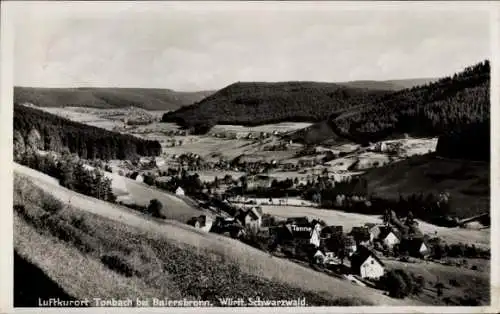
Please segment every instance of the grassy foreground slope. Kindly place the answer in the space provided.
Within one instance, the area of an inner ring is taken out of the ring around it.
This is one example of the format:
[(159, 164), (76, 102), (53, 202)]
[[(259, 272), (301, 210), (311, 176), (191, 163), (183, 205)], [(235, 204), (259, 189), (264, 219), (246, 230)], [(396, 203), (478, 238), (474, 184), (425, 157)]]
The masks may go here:
[[(69, 294), (76, 297), (95, 296), (142, 295), (146, 296), (199, 298), (216, 302), (217, 297), (257, 296), (274, 299), (305, 297), (310, 304), (323, 305), (367, 305), (374, 304), (401, 305), (403, 301), (388, 298), (378, 291), (360, 287), (301, 266), (287, 260), (276, 258), (233, 239), (213, 234), (208, 234), (174, 221), (162, 222), (147, 218), (135, 212), (97, 200), (90, 206), (81, 207), (77, 199), (84, 197), (66, 189), (72, 196), (71, 205), (55, 211), (40, 208), (40, 200), (29, 200), (26, 191), (30, 190), (30, 184), (40, 191), (53, 194), (55, 190), (64, 190), (27, 177), (17, 184), (26, 184), (15, 190), (15, 204), (23, 202), (24, 208), (16, 209), (15, 247), (19, 254), (38, 266), (54, 280)], [(109, 276), (109, 282), (121, 280), (121, 294), (105, 289), (109, 286), (103, 283)], [(78, 275), (65, 279), (70, 271)], [(77, 277), (88, 278), (90, 282), (76, 279)], [(52, 247), (55, 243), (59, 243), (53, 253)], [(90, 278), (99, 278), (97, 283)], [(139, 295), (136, 289), (142, 290)]]
[(74, 106), (78, 107), (111, 108), (117, 108), (133, 106), (149, 110), (175, 110), (183, 106), (192, 104), (204, 98), (213, 93), (212, 91), (186, 92), (180, 92), (168, 89), (124, 88), (46, 88), (24, 87), (14, 87), (14, 97), (15, 103), (23, 103), (28, 102), (41, 107), (53, 107)]

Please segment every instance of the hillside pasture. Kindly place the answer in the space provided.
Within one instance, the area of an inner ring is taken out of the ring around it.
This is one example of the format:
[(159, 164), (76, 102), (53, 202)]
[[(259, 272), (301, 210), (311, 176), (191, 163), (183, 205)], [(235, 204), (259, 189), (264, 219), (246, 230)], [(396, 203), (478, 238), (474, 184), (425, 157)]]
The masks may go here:
[[(426, 261), (419, 261), (416, 263), (407, 263), (394, 260), (383, 260), (388, 269), (393, 269), (400, 268), (420, 276), (424, 278), (426, 287), (421, 295), (415, 298), (428, 304), (439, 305), (446, 304), (445, 298), (449, 298), (453, 302), (457, 302), (453, 305), (460, 305), (458, 298), (467, 296), (479, 302), (479, 305), (489, 305), (490, 301), (490, 276), (489, 265), (487, 265), (480, 271), (470, 269), (466, 267), (447, 266), (432, 262)], [(444, 285), (442, 297), (438, 297), (435, 285), (439, 282)], [(490, 261), (481, 260), (484, 264), (488, 264)], [(476, 263), (472, 259), (471, 264)]]

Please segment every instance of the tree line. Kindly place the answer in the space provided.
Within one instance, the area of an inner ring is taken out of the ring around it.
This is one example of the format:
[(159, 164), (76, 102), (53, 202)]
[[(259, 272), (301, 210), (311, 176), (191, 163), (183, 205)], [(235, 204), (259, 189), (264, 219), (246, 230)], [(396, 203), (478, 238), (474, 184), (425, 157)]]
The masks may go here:
[(22, 154), (18, 153), (14, 155), (15, 161), (21, 164), (46, 174), (59, 180), (60, 185), (76, 192), (106, 201), (114, 202), (116, 198), (112, 191), (111, 184), (111, 180), (104, 175), (102, 171), (96, 168), (92, 170), (86, 169), (82, 161), (69, 154), (65, 154), (60, 158), (57, 159), (51, 155), (41, 155), (33, 150), (29, 149)]
[(36, 109), (21, 105), (14, 104), (14, 145), (25, 146), (28, 142), (37, 141), (37, 149), (54, 151), (59, 153), (67, 150), (71, 153), (75, 153), (80, 157), (86, 159), (101, 159), (105, 160), (116, 159), (132, 159), (138, 156), (158, 156), (161, 152), (161, 144), (157, 141), (145, 140), (133, 136), (110, 131), (76, 122)]

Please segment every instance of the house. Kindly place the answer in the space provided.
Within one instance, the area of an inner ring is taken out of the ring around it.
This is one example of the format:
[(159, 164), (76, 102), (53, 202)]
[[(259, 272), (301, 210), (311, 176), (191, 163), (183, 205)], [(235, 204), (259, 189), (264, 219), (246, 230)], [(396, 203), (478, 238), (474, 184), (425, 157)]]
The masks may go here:
[(345, 250), (346, 248), (347, 254), (348, 256), (352, 256), (357, 250), (357, 244), (353, 236), (351, 236), (347, 235), (349, 236), (344, 237), (344, 243), (343, 243)]
[(235, 219), (240, 222), (243, 226), (256, 230), (260, 229), (262, 225), (262, 213), (256, 208), (258, 207), (253, 207), (247, 210), (238, 209), (235, 215)]
[(332, 226), (327, 226), (323, 228), (322, 229), (320, 235), (321, 238), (324, 239), (329, 239), (335, 236), (344, 234), (343, 233), (343, 226), (338, 226), (330, 225)]
[(207, 232), (211, 229), (213, 222), (211, 218), (206, 216), (207, 215), (199, 215), (201, 216), (191, 218), (187, 223), (188, 224)]
[(430, 250), (429, 245), (422, 236), (421, 238), (413, 238), (401, 240), (400, 246), (403, 248), (407, 249), (409, 255), (415, 257), (419, 258), (427, 256), (430, 254)]
[(159, 167), (161, 167), (165, 165), (165, 159), (161, 157), (156, 157), (155, 160), (156, 165)]
[(226, 218), (221, 216), (217, 216), (211, 227), (209, 231), (214, 233), (223, 234), (227, 234), (233, 238), (239, 238), (244, 234), (244, 230), (242, 226), (233, 218)]
[(319, 247), (321, 243), (320, 242), (320, 238), (321, 224), (318, 222), (314, 222), (312, 223), (308, 221), (307, 217), (299, 217), (295, 218), (288, 218), (284, 224), (280, 227), (275, 229), (275, 233), (278, 241), (282, 243), (288, 242), (294, 245), (305, 245), (303, 244), (312, 245), (315, 247)]
[(144, 182), (144, 176), (136, 172), (132, 174), (131, 178), (138, 182)]
[(175, 194), (180, 196), (184, 196), (185, 194), (184, 190), (183, 190), (180, 186), (176, 189)]
[(386, 143), (382, 142), (379, 142), (378, 144), (377, 142), (373, 148), (374, 151), (379, 152), (385, 152), (387, 151), (387, 147)]
[(320, 238), (321, 226), (319, 223), (315, 223), (314, 225), (313, 223), (313, 227), (310, 238), (309, 243), (315, 246), (315, 247), (319, 247), (320, 245)]
[(384, 225), (372, 225), (374, 226), (368, 225), (368, 226), (365, 224), (366, 227), (369, 228), (370, 238), (370, 242), (373, 244), (375, 241), (379, 239), (381, 233), (384, 228)]
[(351, 269), (353, 273), (359, 275), (363, 278), (376, 279), (380, 278), (384, 274), (385, 270), (385, 266), (383, 262), (379, 259), (375, 253), (364, 246), (359, 246), (355, 253), (351, 257)]
[(399, 232), (396, 231), (389, 227), (384, 227), (379, 236), (379, 240), (385, 245), (389, 248), (391, 249), (393, 248), (395, 244), (399, 244), (401, 240), (401, 236), (400, 236)]

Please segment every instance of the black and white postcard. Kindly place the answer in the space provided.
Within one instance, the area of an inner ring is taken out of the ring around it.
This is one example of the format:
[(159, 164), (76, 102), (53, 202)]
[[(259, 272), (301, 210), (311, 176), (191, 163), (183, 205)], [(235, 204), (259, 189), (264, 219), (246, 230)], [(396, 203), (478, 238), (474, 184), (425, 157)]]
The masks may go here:
[(495, 234), (495, 188), (499, 179), (494, 125), (499, 116), (499, 57), (498, 4), (494, 2), (239, 2), (194, 2), (2, 1), (2, 106), (2, 230), (0, 312), (52, 310), (120, 308), (127, 312), (141, 307), (156, 312), (319, 312), (492, 312), (499, 311), (498, 238)]

